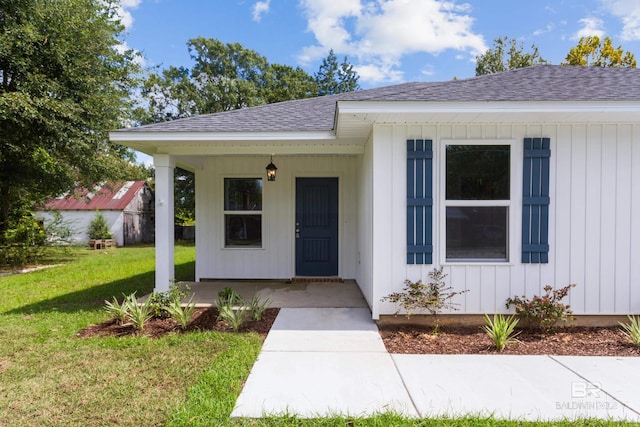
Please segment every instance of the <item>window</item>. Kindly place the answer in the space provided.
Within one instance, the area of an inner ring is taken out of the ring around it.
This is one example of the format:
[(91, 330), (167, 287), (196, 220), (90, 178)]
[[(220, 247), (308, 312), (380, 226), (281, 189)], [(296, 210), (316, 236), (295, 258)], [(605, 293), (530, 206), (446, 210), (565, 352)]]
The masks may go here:
[(262, 247), (262, 178), (224, 178), (224, 212), (225, 234), (225, 247), (229, 248), (246, 247)]
[(447, 261), (508, 261), (509, 216), (511, 185), (510, 181), (511, 147), (507, 144), (447, 144), (445, 148), (445, 199), (446, 223), (445, 227), (446, 241), (445, 257)]

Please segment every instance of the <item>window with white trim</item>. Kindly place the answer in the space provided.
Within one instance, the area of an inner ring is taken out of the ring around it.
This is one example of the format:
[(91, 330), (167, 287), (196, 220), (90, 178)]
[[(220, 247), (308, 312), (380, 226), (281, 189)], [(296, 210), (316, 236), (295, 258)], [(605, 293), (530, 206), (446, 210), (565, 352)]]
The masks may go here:
[(224, 210), (225, 248), (262, 248), (262, 178), (224, 178)]
[(445, 183), (444, 188), (445, 226), (445, 257), (447, 262), (466, 261), (509, 261), (509, 212), (511, 205), (511, 147), (509, 143), (502, 144), (456, 143), (445, 144)]

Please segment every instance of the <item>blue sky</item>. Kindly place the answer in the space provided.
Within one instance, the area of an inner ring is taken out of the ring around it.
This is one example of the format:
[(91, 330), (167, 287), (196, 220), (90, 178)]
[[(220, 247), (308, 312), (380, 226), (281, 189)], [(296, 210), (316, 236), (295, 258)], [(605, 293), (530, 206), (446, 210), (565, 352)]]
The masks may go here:
[(640, 0), (471, 0), (463, 1), (439, 0), (122, 0), (122, 18), (127, 28), (126, 45), (144, 54), (145, 66), (191, 66), (186, 44), (189, 39), (200, 36), (218, 39), (226, 43), (237, 42), (265, 56), (269, 62), (301, 67), (311, 74), (317, 71), (320, 62), (332, 48), (340, 58), (346, 55), (359, 73), (361, 87), (368, 88), (410, 81), (440, 81), (474, 76), (475, 56), (493, 45), (493, 40), (501, 35), (515, 38), (528, 49), (534, 43), (544, 58), (555, 64), (560, 63), (582, 35), (612, 36), (615, 46), (620, 45), (640, 58)]

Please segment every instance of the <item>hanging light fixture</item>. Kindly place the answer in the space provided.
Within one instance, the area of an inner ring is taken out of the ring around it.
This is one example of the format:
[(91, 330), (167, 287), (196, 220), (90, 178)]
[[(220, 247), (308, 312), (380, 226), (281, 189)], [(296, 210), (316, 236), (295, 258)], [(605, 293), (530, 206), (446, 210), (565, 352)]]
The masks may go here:
[(268, 181), (274, 181), (276, 180), (276, 176), (277, 168), (273, 162), (273, 155), (272, 153), (270, 163), (266, 166), (267, 178)]

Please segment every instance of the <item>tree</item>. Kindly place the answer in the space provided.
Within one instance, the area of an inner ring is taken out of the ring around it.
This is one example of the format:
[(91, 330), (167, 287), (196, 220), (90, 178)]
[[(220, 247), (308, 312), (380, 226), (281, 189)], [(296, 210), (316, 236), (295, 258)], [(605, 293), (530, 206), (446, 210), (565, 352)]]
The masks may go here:
[(265, 100), (267, 104), (289, 100), (313, 97), (317, 95), (317, 86), (313, 77), (299, 67), (294, 68), (287, 65), (273, 64), (272, 63), (267, 80), (268, 87), (265, 93)]
[(577, 46), (571, 48), (562, 65), (596, 66), (605, 67), (625, 67), (636, 68), (636, 61), (634, 56), (631, 52), (623, 50), (621, 46), (614, 48), (611, 37), (606, 37), (602, 42), (598, 36), (590, 36), (588, 37), (582, 37), (579, 41)]
[(516, 40), (505, 37), (499, 37), (494, 40), (494, 47), (487, 50), (484, 54), (476, 55), (476, 70), (475, 75), (477, 76), (506, 71), (512, 69), (523, 68), (537, 64), (548, 63), (540, 55), (538, 49), (535, 45), (531, 46), (532, 52), (524, 53), (524, 48), (522, 44), (518, 45)]
[(191, 68), (173, 66), (159, 72), (151, 72), (142, 85), (142, 94), (146, 104), (138, 110), (137, 117), (141, 124), (153, 123), (201, 114), (213, 113), (295, 99), (305, 98), (316, 95), (317, 91), (313, 78), (300, 68), (277, 64), (270, 64), (264, 56), (237, 43), (225, 44), (218, 40), (199, 37), (188, 41), (187, 45), (194, 64)]
[(338, 65), (338, 60), (332, 48), (327, 56), (323, 61), (314, 77), (318, 88), (318, 94), (319, 96), (355, 91), (360, 89), (358, 84), (359, 76), (353, 68), (353, 65), (348, 62), (348, 58), (345, 56), (342, 63)]
[(135, 83), (133, 76), (138, 70), (133, 52), (124, 50), (118, 38), (124, 29), (116, 15), (117, 0), (0, 0), (0, 236), (24, 214), (28, 213), (35, 202), (58, 195), (79, 185), (92, 186), (98, 181), (117, 178), (124, 162), (132, 159), (132, 151), (109, 143), (108, 131), (119, 127), (127, 117), (130, 89)]
[(186, 224), (192, 223), (195, 219), (195, 177), (193, 173), (189, 171), (180, 168), (176, 168), (174, 174), (175, 215), (177, 223)]
[(94, 219), (90, 223), (88, 229), (88, 235), (90, 239), (95, 240), (111, 239), (112, 237), (109, 227), (103, 214), (98, 211)]

